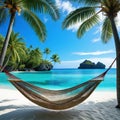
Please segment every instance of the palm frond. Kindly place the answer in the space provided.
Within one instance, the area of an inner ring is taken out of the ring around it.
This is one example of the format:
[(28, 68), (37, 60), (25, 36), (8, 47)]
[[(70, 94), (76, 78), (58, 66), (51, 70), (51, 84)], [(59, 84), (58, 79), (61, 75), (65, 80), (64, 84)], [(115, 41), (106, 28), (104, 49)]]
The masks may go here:
[(12, 38), (12, 41), (16, 40), (18, 38), (19, 34), (20, 33), (15, 33), (13, 30), (10, 37), (11, 40)]
[(25, 40), (21, 37), (17, 39), (19, 40), (17, 41), (21, 41)]
[(14, 61), (16, 61), (17, 58), (15, 52), (17, 50), (13, 49), (12, 50), (12, 54), (11, 59)]
[(24, 10), (23, 14), (22, 14), (25, 20), (29, 23), (36, 33), (41, 41), (43, 42), (45, 40), (46, 36), (46, 30), (45, 26), (39, 18), (31, 11), (27, 9), (24, 9)]
[(12, 39), (15, 40), (17, 39), (18, 43), (20, 41), (23, 41), (23, 38), (18, 36), (21, 34), (17, 33), (14, 33), (13, 30), (11, 36), (13, 33)]
[(113, 35), (112, 31), (112, 27), (110, 21), (108, 17), (106, 17), (106, 20), (105, 18), (102, 28), (101, 40), (102, 39), (104, 43), (107, 43), (112, 36)]
[(86, 32), (91, 28), (98, 23), (99, 23), (99, 17), (96, 13), (95, 15), (91, 17), (82, 23), (79, 28), (77, 32), (77, 36), (78, 38), (82, 37), (85, 33)]
[(0, 26), (4, 21), (5, 23), (5, 21), (7, 17), (7, 13), (6, 9), (2, 8), (0, 8)]
[(67, 16), (63, 22), (63, 26), (62, 24), (63, 29), (69, 27), (69, 26), (79, 22), (82, 21), (83, 21), (88, 18), (95, 14), (95, 9), (92, 7), (85, 7), (77, 9), (76, 10), (72, 12)]
[(9, 54), (10, 55), (11, 53), (11, 58), (10, 59), (15, 62), (16, 61), (20, 62), (20, 61), (22, 57), (20, 57), (26, 55), (25, 48), (26, 50), (25, 45), (26, 44), (22, 41), (20, 41), (24, 39), (21, 37), (19, 37), (19, 33), (15, 33), (13, 30), (10, 37), (9, 46), (8, 44), (7, 54)]
[(0, 34), (0, 42), (3, 42), (5, 38), (4, 38), (2, 34)]
[(59, 12), (57, 7), (54, 1), (52, 0), (24, 0), (24, 2), (26, 6), (26, 8), (36, 11), (44, 13), (48, 13), (52, 18), (53, 20), (57, 20), (59, 17)]
[[(26, 53), (24, 49), (19, 47), (20, 53), (23, 55), (27, 54)], [(22, 46), (22, 45), (21, 44), (21, 46)]]
[(15, 51), (15, 57), (18, 62), (20, 62), (20, 57), (18, 53), (19, 52), (15, 50), (14, 53)]

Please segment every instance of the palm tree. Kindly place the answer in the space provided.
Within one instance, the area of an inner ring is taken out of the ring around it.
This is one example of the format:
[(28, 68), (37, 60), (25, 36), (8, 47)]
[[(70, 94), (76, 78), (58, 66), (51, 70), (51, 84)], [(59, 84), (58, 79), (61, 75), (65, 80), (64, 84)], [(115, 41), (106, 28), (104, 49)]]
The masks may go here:
[[(66, 28), (79, 22), (81, 23), (77, 31), (77, 34), (78, 38), (82, 37), (86, 31), (87, 31), (91, 28), (96, 25), (100, 22), (100, 18), (99, 15), (101, 12), (104, 17), (104, 20), (101, 22), (103, 22), (102, 27), (102, 32), (101, 36), (102, 40), (106, 43), (109, 41), (113, 34), (116, 50), (116, 55), (119, 56), (120, 54), (120, 41), (116, 25), (115, 20), (116, 16), (117, 18), (118, 13), (120, 10), (120, 0), (69, 0), (72, 1), (76, 2), (75, 1), (79, 3), (85, 4), (85, 7), (81, 7), (73, 11), (67, 16), (63, 22), (63, 28)], [(117, 62), (116, 60), (117, 66), (117, 99), (118, 105), (116, 106), (120, 108), (120, 57), (117, 57)]]
[(26, 67), (29, 68), (34, 68), (38, 66), (42, 60), (42, 54), (39, 48), (35, 48), (37, 49), (34, 49), (30, 51), (28, 51), (28, 57), (26, 61)]
[(53, 54), (51, 57), (51, 62), (54, 62), (54, 64), (58, 62), (59, 63), (60, 63), (60, 59), (58, 55), (57, 54)]
[(4, 38), (0, 33), (0, 50), (1, 52), (3, 41), (4, 43)]
[(8, 65), (9, 60), (13, 61), (14, 63), (17, 62), (18, 63), (22, 60), (20, 59), (26, 55), (26, 47), (24, 41), (23, 43), (23, 38), (19, 37), (19, 33), (15, 33), (12, 31), (10, 38), (10, 40), (8, 46), (7, 52), (6, 57), (7, 55), (3, 69), (5, 66), (6, 68), (7, 63)]
[(9, 15), (10, 15), (10, 20), (7, 32), (3, 46), (1, 53), (0, 60), (0, 65), (2, 66), (4, 61), (8, 45), (10, 36), (12, 31), (14, 20), (15, 22), (16, 13), (17, 13), (23, 17), (30, 25), (34, 30), (38, 36), (41, 41), (44, 41), (46, 37), (46, 30), (45, 26), (41, 20), (39, 19), (35, 13), (35, 12), (46, 13), (50, 14), (51, 17), (55, 20), (57, 20), (59, 18), (59, 14), (57, 8), (52, 0), (0, 0), (0, 25), (4, 22)]
[(47, 59), (47, 57), (50, 53), (52, 51), (48, 48), (45, 48), (43, 53), (46, 54), (46, 58), (44, 59)]

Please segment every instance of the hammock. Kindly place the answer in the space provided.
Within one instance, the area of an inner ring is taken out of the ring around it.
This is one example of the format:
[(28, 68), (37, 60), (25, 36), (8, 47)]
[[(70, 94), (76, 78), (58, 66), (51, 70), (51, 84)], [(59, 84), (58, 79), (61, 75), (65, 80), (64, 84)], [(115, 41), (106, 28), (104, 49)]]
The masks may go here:
[(4, 71), (9, 78), (9, 80), (24, 96), (34, 103), (45, 108), (55, 110), (62, 110), (70, 108), (75, 106), (79, 104), (88, 98), (90, 95), (101, 82), (102, 80), (103, 82), (104, 77), (109, 70), (112, 66), (116, 59), (112, 62), (112, 63), (107, 70), (98, 76), (88, 81), (70, 88), (65, 89), (61, 90), (50, 90), (38, 87), (31, 84), (20, 79), (12, 74), (6, 70), (4, 70)]

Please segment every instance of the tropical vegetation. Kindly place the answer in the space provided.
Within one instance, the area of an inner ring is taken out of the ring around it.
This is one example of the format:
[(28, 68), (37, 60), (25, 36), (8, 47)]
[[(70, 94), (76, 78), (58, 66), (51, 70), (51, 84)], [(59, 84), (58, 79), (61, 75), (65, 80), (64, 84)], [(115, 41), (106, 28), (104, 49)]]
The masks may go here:
[(46, 29), (44, 24), (40, 19), (38, 16), (38, 13), (49, 14), (52, 18), (53, 20), (57, 20), (59, 18), (59, 14), (56, 6), (54, 1), (52, 0), (0, 0), (0, 25), (8, 19), (9, 16), (10, 18), (8, 28), (5, 38), (3, 46), (1, 50), (0, 59), (0, 65), (3, 66), (4, 61), (6, 54), (7, 48), (9, 43), (10, 37), (13, 27), (14, 22), (16, 17), (20, 17), (18, 15), (22, 16), (29, 24), (33, 29), (41, 41), (44, 41), (46, 37)]
[[(51, 70), (53, 67), (53, 63), (51, 62), (51, 58), (49, 59), (44, 59), (43, 57), (44, 53), (46, 56), (46, 53), (42, 52), (43, 51), (39, 49), (41, 48), (33, 48), (31, 45), (28, 49), (26, 46), (23, 38), (21, 37), (20, 37), (19, 33), (16, 33), (12, 31), (10, 38), (6, 55), (4, 65), (2, 69), (6, 68), (6, 69), (10, 71), (17, 70), (35, 70), (39, 71), (46, 70)], [(2, 44), (4, 43), (4, 39), (5, 39), (1, 34), (0, 37), (0, 52), (2, 48)], [(54, 62), (58, 62), (58, 60), (55, 60), (53, 58), (52, 62), (54, 60)], [(59, 58), (58, 54), (57, 57), (58, 58)], [(47, 49), (49, 49), (51, 51), (48, 47)], [(55, 54), (51, 55), (54, 56), (54, 55)]]
[(8, 46), (7, 53), (5, 59), (6, 57), (5, 62), (3, 68), (4, 69), (10, 60), (10, 58), (12, 62), (15, 63), (15, 62), (18, 63), (20, 62), (22, 57), (26, 55), (26, 51), (25, 53), (26, 49), (26, 47), (24, 41), (23, 43), (23, 38), (19, 36), (19, 33), (15, 33), (12, 31), (10, 38), (10, 40)]
[[(80, 23), (80, 25), (77, 31), (77, 37), (80, 38), (90, 29), (94, 26), (101, 22), (103, 22), (102, 27), (101, 35), (101, 39), (102, 39), (104, 43), (107, 43), (113, 35), (116, 49), (117, 62), (116, 60), (117, 66), (116, 64), (117, 68), (117, 100), (118, 104), (117, 107), (120, 108), (120, 41), (115, 19), (117, 16), (120, 10), (120, 1), (118, 0), (70, 0), (68, 1), (75, 2), (85, 5), (84, 7), (80, 7), (73, 11), (67, 16), (63, 22), (63, 28), (68, 28), (68, 27), (77, 23)], [(102, 15), (104, 16), (103, 18), (105, 19), (100, 19), (100, 16), (98, 15)]]
[(49, 48), (45, 48), (43, 53), (46, 54), (45, 60), (46, 58), (47, 60), (48, 55), (52, 52), (51, 51)]
[(60, 59), (58, 55), (59, 54), (53, 54), (51, 57), (51, 63), (52, 61), (55, 65), (55, 63), (60, 63)]

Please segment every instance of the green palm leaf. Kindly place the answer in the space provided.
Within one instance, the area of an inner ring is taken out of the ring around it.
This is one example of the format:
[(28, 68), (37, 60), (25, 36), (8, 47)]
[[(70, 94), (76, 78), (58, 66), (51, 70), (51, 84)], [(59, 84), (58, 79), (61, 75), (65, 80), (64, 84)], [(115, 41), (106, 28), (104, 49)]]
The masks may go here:
[(4, 22), (5, 22), (6, 19), (8, 15), (7, 16), (7, 11), (5, 9), (1, 8), (0, 9), (0, 25)]
[(11, 54), (11, 60), (15, 62), (16, 61), (20, 62), (21, 58), (20, 60), (21, 56), (22, 56), (26, 54), (25, 51), (25, 45), (23, 41), (23, 38), (19, 37), (19, 33), (15, 33), (12, 31), (10, 38), (10, 42), (9, 43), (7, 52), (8, 56)]
[(103, 42), (107, 43), (105, 42), (109, 42), (108, 41), (112, 36), (113, 35), (112, 31), (112, 27), (110, 21), (108, 17), (106, 17), (106, 19), (105, 19), (102, 27), (102, 31), (101, 40), (102, 38)]
[(46, 29), (44, 25), (40, 19), (31, 11), (27, 9), (25, 9), (22, 15), (23, 15), (24, 19), (29, 23), (36, 33), (42, 42), (43, 41), (44, 41), (46, 37)]
[(98, 23), (99, 23), (99, 17), (96, 13), (95, 15), (91, 17), (82, 23), (79, 28), (77, 32), (77, 35), (79, 38), (83, 36), (85, 33), (87, 31), (91, 28)]
[(20, 58), (19, 54), (17, 50), (14, 50), (14, 53), (15, 57), (13, 58), (17, 58), (15, 60), (17, 59), (18, 62), (20, 62)]
[(63, 22), (63, 27), (62, 25), (63, 29), (69, 27), (69, 26), (81, 21), (82, 21), (90, 17), (95, 14), (95, 9), (92, 7), (83, 7), (85, 8), (81, 8), (77, 9), (69, 14), (65, 19)]
[(31, 9), (36, 11), (36, 10), (43, 13), (47, 13), (50, 14), (51, 17), (55, 20), (57, 20), (59, 17), (59, 12), (57, 6), (56, 6), (54, 1), (52, 0), (24, 0), (24, 4), (26, 5), (28, 9)]

